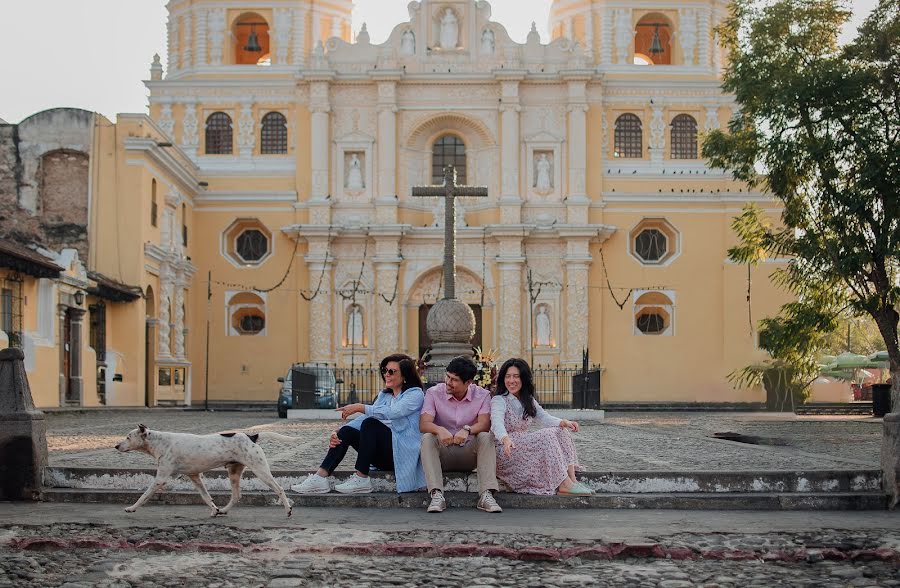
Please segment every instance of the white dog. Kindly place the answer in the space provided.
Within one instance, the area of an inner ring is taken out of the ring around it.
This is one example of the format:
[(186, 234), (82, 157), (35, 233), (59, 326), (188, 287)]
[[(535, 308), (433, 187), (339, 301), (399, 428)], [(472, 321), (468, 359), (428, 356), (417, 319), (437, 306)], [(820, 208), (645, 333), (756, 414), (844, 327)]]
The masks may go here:
[[(120, 452), (140, 451), (148, 454), (156, 459), (158, 466), (155, 480), (135, 504), (126, 508), (126, 512), (133, 512), (176, 475), (183, 474), (195, 484), (203, 500), (212, 510), (211, 516), (224, 515), (240, 500), (240, 479), (244, 469), (248, 468), (277, 494), (288, 516), (292, 515), (292, 503), (272, 476), (265, 454), (257, 443), (259, 439), (277, 439), (295, 441), (295, 438), (271, 432), (262, 432), (250, 434), (232, 432), (207, 435), (199, 435), (154, 431), (141, 424), (114, 447)], [(229, 503), (221, 509), (216, 506), (204, 485), (201, 474), (212, 469), (225, 466), (231, 485), (231, 498)]]

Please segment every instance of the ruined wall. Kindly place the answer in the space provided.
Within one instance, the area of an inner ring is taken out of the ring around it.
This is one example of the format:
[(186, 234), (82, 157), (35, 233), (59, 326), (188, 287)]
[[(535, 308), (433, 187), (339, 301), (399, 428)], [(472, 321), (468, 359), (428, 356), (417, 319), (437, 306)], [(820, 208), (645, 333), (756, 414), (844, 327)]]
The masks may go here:
[(94, 124), (98, 117), (93, 113), (78, 109), (60, 108), (40, 112), (24, 120), (19, 125), (0, 125), (0, 235), (26, 244), (36, 242), (51, 250), (59, 251), (65, 248), (75, 248), (82, 259), (88, 259), (88, 211), (90, 176), (90, 157)]

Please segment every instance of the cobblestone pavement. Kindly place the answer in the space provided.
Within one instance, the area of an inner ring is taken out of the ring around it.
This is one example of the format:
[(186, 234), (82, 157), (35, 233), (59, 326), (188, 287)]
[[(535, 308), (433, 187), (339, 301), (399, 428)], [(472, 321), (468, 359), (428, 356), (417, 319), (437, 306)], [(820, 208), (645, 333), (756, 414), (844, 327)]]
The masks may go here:
[[(792, 414), (752, 413), (655, 413), (608, 413), (605, 422), (583, 422), (581, 431), (574, 436), (579, 458), (587, 471), (701, 471), (846, 469), (879, 468), (882, 423), (871, 418), (855, 417), (799, 417)], [(297, 443), (267, 441), (265, 449), (273, 469), (316, 469), (326, 450), (328, 433), (340, 425), (339, 421), (289, 421), (276, 419), (273, 412), (213, 412), (162, 410), (51, 412), (47, 416), (50, 465), (77, 467), (152, 467), (150, 458), (140, 453), (118, 454), (112, 446), (141, 421), (153, 429), (184, 432), (209, 433), (226, 430), (271, 430), (298, 437)], [(715, 432), (733, 432), (760, 438), (762, 444), (749, 444), (710, 438)], [(346, 460), (341, 469), (352, 467), (352, 460)]]
[(214, 523), (185, 523), (155, 528), (76, 523), (32, 525), (0, 524), (0, 587), (144, 587), (207, 586), (211, 587), (366, 586), (549, 586), (739, 587), (806, 586), (827, 587), (900, 586), (900, 531), (896, 530), (818, 530), (813, 533), (684, 533), (650, 538), (638, 543), (616, 543), (593, 539), (562, 539), (544, 534), (512, 532), (473, 532), (467, 529), (380, 531), (354, 529), (353, 525), (246, 529), (228, 527), (217, 519)]

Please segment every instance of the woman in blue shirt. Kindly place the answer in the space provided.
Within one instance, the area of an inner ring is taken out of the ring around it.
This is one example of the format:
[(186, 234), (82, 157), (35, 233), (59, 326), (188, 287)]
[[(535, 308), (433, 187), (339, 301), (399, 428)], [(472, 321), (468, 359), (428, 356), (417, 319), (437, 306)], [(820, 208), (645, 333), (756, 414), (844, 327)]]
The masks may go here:
[(419, 416), (425, 399), (414, 359), (401, 353), (385, 357), (380, 363), (380, 370), (385, 386), (372, 405), (350, 404), (339, 409), (344, 420), (357, 412), (365, 415), (350, 422), (331, 434), (328, 452), (319, 469), (301, 484), (292, 486), (293, 491), (306, 494), (327, 493), (331, 490), (328, 478), (344, 458), (350, 446), (357, 450), (356, 473), (345, 482), (334, 487), (340, 493), (364, 493), (373, 492), (369, 472), (371, 464), (380, 470), (394, 470), (398, 493), (414, 491), (425, 486), (424, 472), (420, 460), (421, 434), (419, 430)]

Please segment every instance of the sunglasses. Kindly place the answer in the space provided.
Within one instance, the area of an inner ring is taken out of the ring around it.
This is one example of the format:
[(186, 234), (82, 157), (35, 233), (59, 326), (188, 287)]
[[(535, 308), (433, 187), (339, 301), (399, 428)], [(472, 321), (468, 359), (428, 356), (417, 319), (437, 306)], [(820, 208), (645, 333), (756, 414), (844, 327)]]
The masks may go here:
[(381, 374), (384, 375), (393, 375), (399, 372), (399, 370), (398, 369), (390, 368), (382, 368), (381, 370)]

